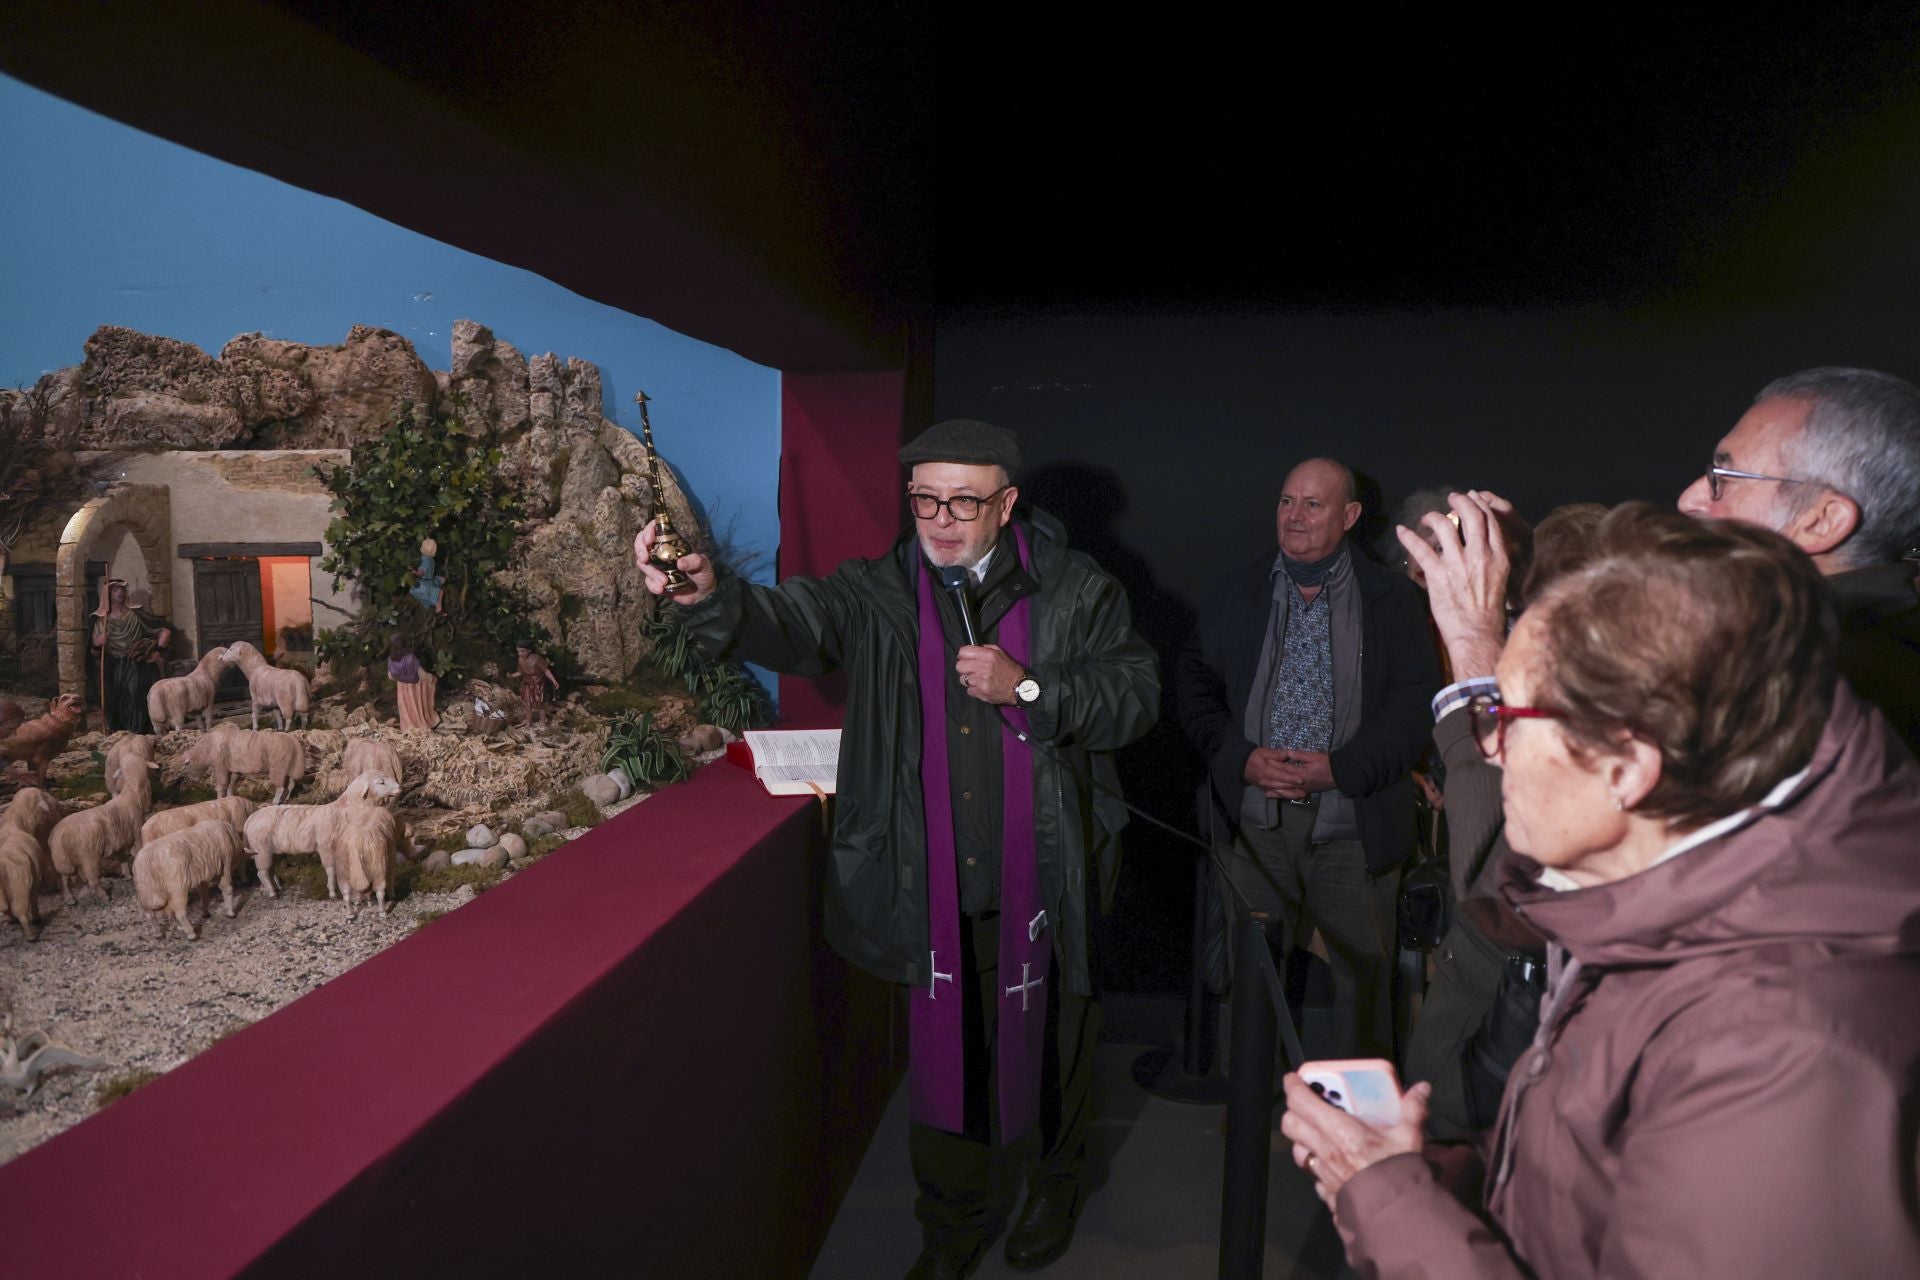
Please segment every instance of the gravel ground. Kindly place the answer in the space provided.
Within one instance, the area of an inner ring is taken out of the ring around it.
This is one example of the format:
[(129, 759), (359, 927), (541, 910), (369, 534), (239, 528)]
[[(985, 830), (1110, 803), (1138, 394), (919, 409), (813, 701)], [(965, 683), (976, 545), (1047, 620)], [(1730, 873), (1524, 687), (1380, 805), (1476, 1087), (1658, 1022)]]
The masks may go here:
[[(38, 940), (29, 944), (11, 918), (0, 918), (0, 1009), (10, 1004), (14, 1035), (46, 1030), (54, 1042), (105, 1063), (99, 1070), (66, 1069), (43, 1077), (31, 1097), (0, 1088), (0, 1163), (4, 1163), (92, 1115), (101, 1085), (134, 1071), (164, 1073), (235, 1031), (255, 1022), (408, 936), (420, 918), (454, 909), (477, 896), (470, 885), (451, 893), (413, 893), (382, 916), (369, 904), (351, 921), (342, 902), (311, 900), (290, 889), (271, 899), (251, 884), (235, 884), (236, 917), (224, 916), (217, 887), (211, 897), (212, 915), (203, 920), (196, 899), (189, 913), (200, 927), (200, 941), (188, 941), (174, 921), (162, 938), (134, 900), (131, 883), (124, 875), (105, 880), (112, 898), (105, 904), (83, 889), (70, 909), (57, 891), (40, 895), (41, 928)], [(647, 798), (637, 795), (606, 810), (609, 817)], [(577, 827), (565, 833), (571, 840), (586, 831)]]
[(214, 1043), (355, 966), (408, 934), (421, 914), (450, 910), (473, 897), (470, 886), (454, 894), (413, 894), (383, 917), (370, 906), (350, 922), (343, 903), (314, 901), (286, 892), (272, 900), (252, 886), (236, 887), (236, 917), (224, 917), (217, 888), (198, 943), (187, 940), (174, 922), (163, 939), (134, 900), (130, 880), (110, 877), (108, 904), (83, 891), (76, 906), (66, 908), (58, 892), (41, 895), (42, 932), (31, 944), (11, 920), (0, 923), (0, 987), (10, 1001), (15, 1035), (44, 1029), (55, 1042), (107, 1063), (96, 1071), (69, 1069), (44, 1077), (31, 1097), (0, 1090), (0, 1162), (5, 1162), (92, 1114), (100, 1085), (132, 1071), (166, 1072)]

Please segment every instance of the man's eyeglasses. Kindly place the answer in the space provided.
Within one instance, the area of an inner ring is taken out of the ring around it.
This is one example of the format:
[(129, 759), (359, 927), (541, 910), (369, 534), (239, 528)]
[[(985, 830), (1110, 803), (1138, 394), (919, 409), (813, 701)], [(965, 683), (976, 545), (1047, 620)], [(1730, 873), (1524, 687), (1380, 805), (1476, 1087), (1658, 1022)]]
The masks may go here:
[(1802, 478), (1774, 476), (1728, 468), (1714, 464), (1705, 469), (1711, 500), (1718, 501), (1721, 497), (1724, 479), (1756, 480), (1783, 483), (1801, 483), (1805, 482)]
[(983, 506), (1005, 492), (1008, 486), (1004, 486), (985, 496), (957, 495), (943, 500), (932, 494), (909, 491), (910, 505), (915, 518), (930, 520), (936, 518), (940, 509), (944, 506), (955, 521), (970, 522), (978, 519)]
[(1471, 699), (1468, 704), (1471, 729), (1482, 756), (1490, 761), (1500, 761), (1504, 755), (1504, 741), (1508, 722), (1519, 719), (1565, 719), (1565, 712), (1540, 707), (1511, 707), (1503, 705), (1496, 696), (1482, 694)]

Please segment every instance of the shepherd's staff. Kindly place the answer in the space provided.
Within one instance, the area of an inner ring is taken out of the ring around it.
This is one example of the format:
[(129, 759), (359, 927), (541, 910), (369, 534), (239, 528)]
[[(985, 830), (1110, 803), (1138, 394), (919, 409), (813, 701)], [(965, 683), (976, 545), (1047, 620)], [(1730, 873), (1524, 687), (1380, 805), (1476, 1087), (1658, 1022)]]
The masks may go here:
[(101, 730), (103, 734), (110, 732), (108, 712), (108, 697), (105, 660), (107, 649), (104, 619), (100, 624), (102, 631), (102, 641), (99, 647), (100, 651), (98, 662), (98, 689), (102, 719)]

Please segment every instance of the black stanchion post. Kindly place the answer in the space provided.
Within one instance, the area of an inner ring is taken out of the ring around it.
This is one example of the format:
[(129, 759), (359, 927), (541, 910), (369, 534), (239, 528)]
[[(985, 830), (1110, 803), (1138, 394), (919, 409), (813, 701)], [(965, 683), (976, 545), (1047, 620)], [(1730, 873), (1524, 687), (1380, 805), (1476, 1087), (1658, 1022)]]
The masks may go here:
[(1240, 915), (1233, 928), (1234, 981), (1231, 999), (1231, 1050), (1219, 1264), (1221, 1280), (1255, 1280), (1263, 1271), (1278, 1010), (1284, 1008), (1284, 995), (1269, 990), (1273, 968), (1268, 955), (1268, 916), (1252, 911)]
[(1214, 1000), (1208, 988), (1205, 959), (1205, 944), (1212, 904), (1209, 883), (1210, 857), (1195, 860), (1196, 868), (1192, 958), (1189, 995), (1186, 1009), (1183, 1069), (1189, 1080), (1207, 1079), (1218, 1082), (1218, 1087), (1206, 1090), (1207, 1100), (1216, 1102), (1224, 1097), (1225, 1082), (1219, 1076), (1210, 1074), (1214, 1065)]
[(1196, 868), (1190, 982), (1185, 1012), (1183, 1044), (1162, 1044), (1139, 1055), (1131, 1070), (1137, 1084), (1148, 1093), (1170, 1101), (1215, 1106), (1227, 1100), (1227, 1082), (1214, 1070), (1213, 997), (1206, 987), (1205, 942), (1210, 908), (1209, 857), (1195, 858)]

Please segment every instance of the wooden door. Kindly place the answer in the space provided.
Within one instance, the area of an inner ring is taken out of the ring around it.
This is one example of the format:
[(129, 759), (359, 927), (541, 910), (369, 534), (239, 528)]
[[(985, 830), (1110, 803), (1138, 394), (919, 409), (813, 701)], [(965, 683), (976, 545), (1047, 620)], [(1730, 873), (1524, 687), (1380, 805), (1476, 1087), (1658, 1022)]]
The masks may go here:
[[(263, 602), (258, 561), (248, 558), (195, 559), (194, 564), (194, 595), (196, 614), (196, 656), (241, 639), (260, 649), (264, 639)], [(246, 680), (237, 667), (229, 667), (219, 683), (217, 697), (224, 699), (245, 697)]]

